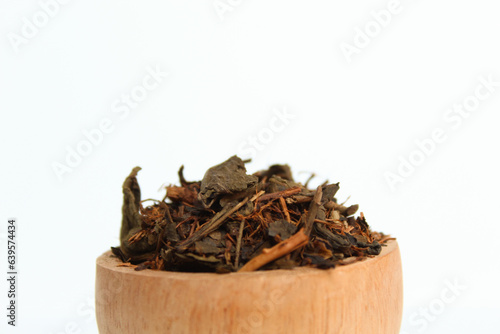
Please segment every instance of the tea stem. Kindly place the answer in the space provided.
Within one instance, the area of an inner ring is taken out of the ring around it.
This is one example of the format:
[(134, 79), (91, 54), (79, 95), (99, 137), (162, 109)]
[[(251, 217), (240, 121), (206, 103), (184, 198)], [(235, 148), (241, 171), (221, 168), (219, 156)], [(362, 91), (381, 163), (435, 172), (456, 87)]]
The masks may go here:
[(236, 246), (236, 251), (234, 268), (237, 270), (239, 265), (239, 261), (241, 246), (245, 221), (245, 219), (242, 219), (240, 223), (239, 229), (239, 233)]
[(309, 238), (304, 232), (304, 227), (295, 234), (289, 238), (277, 244), (271, 248), (265, 249), (262, 252), (262, 253), (252, 259), (243, 266), (238, 272), (247, 272), (254, 271), (260, 268), (266, 264), (288, 254), (297, 249), (308, 244)]

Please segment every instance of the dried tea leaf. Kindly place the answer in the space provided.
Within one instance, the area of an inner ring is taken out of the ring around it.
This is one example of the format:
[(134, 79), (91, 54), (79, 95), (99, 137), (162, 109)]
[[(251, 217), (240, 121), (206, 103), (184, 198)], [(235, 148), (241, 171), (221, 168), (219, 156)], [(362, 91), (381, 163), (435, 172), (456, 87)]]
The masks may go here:
[(195, 249), (197, 253), (204, 254), (216, 254), (220, 253), (223, 249), (219, 248), (217, 244), (213, 239), (209, 238), (205, 238), (200, 241), (195, 242)]
[(127, 258), (126, 257), (123, 253), (119, 247), (111, 247), (111, 250), (114, 255), (118, 257), (123, 261), (121, 262), (127, 262)]
[(231, 194), (243, 191), (250, 187), (254, 186), (258, 182), (258, 178), (255, 176), (246, 174), (246, 169), (242, 160), (235, 155), (224, 162), (207, 170), (201, 182), (200, 199), (207, 206), (209, 206), (210, 201), (218, 196), (222, 195)]
[(273, 176), (268, 180), (269, 184), (266, 190), (268, 193), (272, 193), (282, 191), (293, 188), (298, 186), (298, 184), (292, 181), (285, 179), (282, 178), (278, 176)]
[(254, 206), (253, 202), (247, 202), (238, 212), (240, 215), (245, 216), (250, 215), (254, 210)]
[(145, 238), (133, 243), (129, 243), (129, 239), (142, 229), (142, 217), (139, 211), (141, 196), (140, 188), (136, 177), (141, 168), (136, 166), (124, 182), (123, 188), (122, 223), (120, 234), (120, 248), (125, 257), (130, 258), (133, 260), (139, 260), (144, 254), (154, 250), (157, 237)]
[(225, 231), (230, 235), (233, 237), (234, 237), (238, 236), (239, 232), (239, 230), (240, 222), (232, 220), (230, 221), (228, 221), (225, 225)]
[(327, 269), (334, 268), (335, 266), (335, 262), (331, 260), (325, 259), (321, 256), (305, 254), (305, 259), (307, 264), (311, 265), (317, 268), (323, 269)]
[(329, 259), (333, 257), (333, 252), (329, 249), (326, 247), (325, 242), (319, 240), (319, 238), (315, 240), (314, 240), (311, 245), (308, 249), (307, 254), (309, 254), (319, 256), (323, 258), (324, 259)]
[(324, 206), (322, 205), (320, 205), (316, 214), (316, 219), (324, 221), (326, 217), (326, 210)]
[(212, 255), (207, 257), (203, 256), (201, 256), (191, 253), (187, 253), (183, 255), (202, 262), (214, 263), (218, 263), (221, 261)]
[(120, 235), (120, 240), (124, 240), (129, 233), (131, 229), (137, 228), (141, 226), (142, 219), (139, 213), (139, 208), (140, 204), (141, 196), (140, 188), (136, 177), (138, 172), (142, 169), (139, 167), (135, 167), (130, 174), (126, 179), (123, 184), (123, 192), (122, 221), (122, 225)]
[(178, 172), (179, 180), (181, 184), (183, 187), (188, 186), (192, 184), (194, 184), (198, 182), (189, 182), (185, 180), (183, 173), (184, 169), (184, 165), (181, 165)]
[(165, 233), (164, 235), (167, 240), (172, 242), (176, 242), (180, 240), (180, 238), (177, 232), (174, 224), (168, 224), (168, 222), (164, 229)]
[(345, 250), (345, 249), (350, 247), (353, 244), (344, 236), (335, 234), (329, 230), (324, 226), (322, 224), (316, 223), (315, 222), (314, 227), (316, 231), (320, 236), (328, 241), (333, 249), (339, 251)]
[(366, 248), (366, 253), (369, 255), (376, 255), (380, 254), (381, 250), (382, 249), (380, 244), (375, 240), (373, 243), (369, 243), (361, 241), (357, 241), (357, 242), (356, 246), (360, 248)]
[(367, 237), (364, 235), (354, 235), (355, 238), (357, 242), (357, 245), (360, 247), (364, 247), (359, 245), (363, 244), (367, 244), (368, 242)]
[(259, 179), (261, 179), (265, 178), (269, 179), (275, 176), (279, 177), (285, 180), (294, 181), (293, 178), (292, 174), (291, 169), (287, 164), (283, 165), (275, 164), (277, 165), (272, 165), (266, 170), (260, 171), (254, 174), (255, 175), (259, 177)]
[(354, 215), (357, 211), (359, 209), (359, 205), (357, 204), (353, 205), (350, 205), (352, 206), (348, 207), (345, 213), (346, 218), (348, 216)]
[(222, 232), (218, 230), (219, 231), (215, 231), (207, 235), (214, 240), (218, 241), (219, 243), (222, 239), (222, 235), (223, 236)]
[(331, 184), (323, 186), (322, 191), (323, 191), (323, 195), (322, 199), (323, 203), (325, 203), (329, 201), (333, 201), (335, 195), (339, 189), (339, 183), (335, 184)]
[(173, 201), (182, 202), (191, 205), (195, 205), (195, 201), (197, 200), (198, 193), (193, 190), (193, 189), (185, 187), (180, 187), (171, 185), (166, 187), (167, 192), (166, 194), (167, 198)]
[(274, 261), (263, 267), (263, 269), (267, 270), (284, 269), (292, 269), (297, 266), (297, 263), (294, 261), (285, 257), (284, 257)]
[(275, 221), (270, 224), (269, 223), (268, 235), (273, 238), (278, 235), (280, 236), (281, 240), (285, 240), (289, 238), (291, 235), (295, 234), (297, 230), (297, 226), (294, 226), (296, 225), (290, 223), (283, 219)]

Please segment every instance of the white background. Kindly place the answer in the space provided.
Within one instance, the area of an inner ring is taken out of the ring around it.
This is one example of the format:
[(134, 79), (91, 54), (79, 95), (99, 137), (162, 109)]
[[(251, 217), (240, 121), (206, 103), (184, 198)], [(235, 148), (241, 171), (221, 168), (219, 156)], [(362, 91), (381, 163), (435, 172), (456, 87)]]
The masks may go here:
[[(405, 309), (401, 333), (494, 333), (500, 326), (498, 314), (500, 266), (497, 255), (500, 226), (496, 211), (499, 201), (498, 156), (500, 91), (499, 5), (492, 1), (402, 1), (382, 29), (372, 14), (390, 6), (388, 1), (219, 1), (227, 6), (217, 11), (212, 1), (71, 1), (52, 8), (52, 18), (44, 14), (38, 1), (0, 0), (0, 101), (1, 119), (0, 266), (6, 272), (6, 242), (7, 218), (18, 219), (19, 274), (18, 325), (14, 330), (6, 325), (6, 279), (0, 279), (1, 333), (97, 333), (93, 308), (94, 258), (118, 243), (122, 181), (136, 164), (143, 168), (138, 177), (145, 198), (162, 198), (161, 184), (176, 183), (178, 167), (184, 163), (186, 179), (201, 179), (205, 170), (235, 154), (249, 153), (251, 136), (257, 138), (258, 149), (247, 169), (252, 173), (273, 163), (290, 163), (297, 179), (304, 181), (312, 171), (316, 173), (315, 185), (326, 179), (342, 183), (337, 198), (359, 204), (372, 228), (398, 237), (404, 268)], [(113, 108), (123, 95), (138, 91), (150, 68), (169, 73), (128, 115)], [(87, 140), (82, 132), (94, 130), (107, 118), (113, 129), (90, 147), (91, 152), (58, 177), (53, 165), (66, 165), (67, 154)], [(484, 99), (461, 121), (444, 118), (453, 105), (476, 101), (474, 95), (482, 77), (496, 82)], [(446, 139), (424, 156), (415, 142), (430, 139), (434, 130), (441, 128)], [(411, 159), (419, 164), (391, 187), (385, 176), (397, 174), (401, 159)], [(274, 120), (276, 110), (294, 115), (283, 123)], [(358, 51), (348, 57), (341, 51), (348, 43)], [(29, 35), (28, 22), (39, 24)], [(359, 34), (371, 28), (368, 41)], [(448, 288), (449, 283), (461, 286), (454, 292)]]

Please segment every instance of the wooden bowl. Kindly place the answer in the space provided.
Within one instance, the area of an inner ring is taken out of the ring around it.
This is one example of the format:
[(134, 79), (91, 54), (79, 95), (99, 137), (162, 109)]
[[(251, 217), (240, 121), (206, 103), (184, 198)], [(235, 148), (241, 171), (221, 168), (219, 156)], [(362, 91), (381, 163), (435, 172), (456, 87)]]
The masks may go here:
[(120, 267), (121, 261), (107, 251), (97, 259), (96, 282), (96, 316), (100, 334), (175, 333), (216, 334), (231, 333), (298, 333), (303, 334), (342, 333), (399, 334), (402, 316), (402, 271), (399, 248), (396, 241), (390, 241), (378, 256), (359, 262), (326, 270), (307, 268), (223, 274), (203, 273), (181, 273), (149, 270), (137, 271), (129, 267)]

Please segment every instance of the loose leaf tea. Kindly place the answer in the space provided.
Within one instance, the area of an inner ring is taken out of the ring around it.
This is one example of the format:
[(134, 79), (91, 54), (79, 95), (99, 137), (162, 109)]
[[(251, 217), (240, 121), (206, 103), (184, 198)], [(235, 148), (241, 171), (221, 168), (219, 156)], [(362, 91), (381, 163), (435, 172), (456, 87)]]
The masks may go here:
[(208, 169), (201, 181), (189, 182), (184, 178), (182, 165), (179, 171), (180, 186), (167, 185), (165, 197), (152, 205), (144, 206), (137, 178), (140, 167), (134, 168), (123, 184), (122, 222), (119, 247), (112, 247), (112, 252), (124, 261), (135, 266), (136, 270), (149, 269), (190, 272), (226, 272), (274, 269), (287, 269), (299, 266), (306, 266), (326, 269), (350, 263), (379, 254), (384, 243), (391, 238), (381, 233), (371, 231), (363, 214), (355, 217), (359, 205), (344, 206), (338, 203), (335, 197), (340, 184), (323, 184), (314, 190), (294, 181), (289, 165), (275, 165), (251, 175), (247, 174), (244, 161), (234, 155), (224, 162)]

